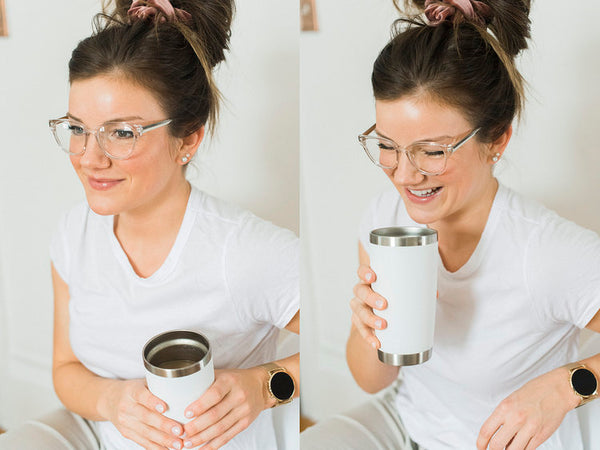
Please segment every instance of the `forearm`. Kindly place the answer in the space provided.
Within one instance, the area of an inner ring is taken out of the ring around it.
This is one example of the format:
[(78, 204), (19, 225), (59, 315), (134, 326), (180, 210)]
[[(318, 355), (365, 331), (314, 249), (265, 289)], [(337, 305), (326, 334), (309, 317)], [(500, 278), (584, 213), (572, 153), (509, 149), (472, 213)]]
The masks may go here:
[(369, 393), (375, 393), (390, 385), (393, 381), (397, 379), (399, 372), (399, 367), (389, 365), (383, 363), (378, 359), (377, 352), (360, 334), (353, 324), (347, 343), (346, 352), (347, 363), (354, 378), (358, 385), (364, 390)]
[(53, 380), (55, 392), (65, 407), (71, 411), (76, 413), (89, 420), (103, 421), (107, 419), (103, 402), (107, 395), (111, 390), (119, 381), (105, 378), (97, 376), (86, 368), (79, 362), (68, 362), (55, 367), (53, 370)]

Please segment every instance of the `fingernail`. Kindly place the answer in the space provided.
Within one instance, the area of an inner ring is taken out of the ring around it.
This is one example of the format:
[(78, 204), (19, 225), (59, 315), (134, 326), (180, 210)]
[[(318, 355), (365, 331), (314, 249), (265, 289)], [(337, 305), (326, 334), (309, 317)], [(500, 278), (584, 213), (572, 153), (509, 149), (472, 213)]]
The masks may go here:
[(163, 405), (161, 404), (157, 404), (155, 408), (159, 413), (164, 413), (165, 410)]
[(376, 328), (381, 328), (382, 326), (382, 322), (381, 320), (377, 320), (375, 323)]
[(186, 418), (192, 418), (194, 417), (194, 413), (191, 411), (187, 411), (185, 414)]
[(367, 281), (371, 281), (372, 277), (372, 273), (368, 272), (370, 273), (367, 273), (365, 276), (365, 280)]
[(381, 300), (377, 300), (375, 304), (378, 309), (381, 309), (383, 306), (383, 300), (379, 299)]
[(175, 450), (179, 450), (183, 447), (181, 447), (181, 443), (178, 441), (177, 441), (173, 443), (173, 448), (177, 449)]
[(191, 448), (193, 444), (192, 443), (191, 441), (186, 441), (185, 440), (184, 445), (187, 448)]
[(178, 426), (173, 426), (172, 431), (172, 432), (175, 436), (179, 436), (180, 435), (182, 431), (181, 430)]

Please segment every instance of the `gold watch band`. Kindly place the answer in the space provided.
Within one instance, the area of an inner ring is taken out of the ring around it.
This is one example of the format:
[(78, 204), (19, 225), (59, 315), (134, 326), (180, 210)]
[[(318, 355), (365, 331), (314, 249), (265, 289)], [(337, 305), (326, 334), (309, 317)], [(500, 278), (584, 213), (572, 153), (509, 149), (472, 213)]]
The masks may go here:
[[(580, 407), (593, 400), (599, 397), (598, 388), (598, 378), (593, 370), (584, 364), (579, 362), (575, 362), (573, 363), (569, 363), (564, 366), (569, 372), (569, 382), (571, 387), (573, 391), (580, 399), (580, 403), (576, 408)], [(578, 392), (573, 385), (573, 373), (579, 369), (583, 369), (587, 370), (592, 373), (596, 380), (596, 390), (592, 394), (588, 395), (583, 395)]]
[[(266, 385), (266, 389), (268, 397), (274, 399), (276, 403), (271, 408), (285, 404), (290, 403), (293, 399), (293, 394), (289, 399), (283, 400), (276, 397), (272, 390), (271, 385), (271, 379), (276, 373), (283, 372), (289, 376), (289, 374), (285, 368), (273, 362), (270, 362), (259, 365), (266, 370), (269, 376)], [(291, 377), (293, 383), (293, 378)]]

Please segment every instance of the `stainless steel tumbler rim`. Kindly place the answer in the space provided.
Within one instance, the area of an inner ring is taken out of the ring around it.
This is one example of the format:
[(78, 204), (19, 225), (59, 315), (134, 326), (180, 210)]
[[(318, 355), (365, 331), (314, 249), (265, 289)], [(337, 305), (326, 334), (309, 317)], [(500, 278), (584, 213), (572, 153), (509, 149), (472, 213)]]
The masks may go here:
[(431, 348), (423, 352), (412, 354), (398, 354), (388, 353), (378, 349), (378, 357), (380, 361), (390, 365), (399, 366), (407, 366), (420, 364), (425, 362), (430, 359), (432, 352)]
[[(186, 330), (175, 330), (159, 334), (150, 339), (143, 348), (144, 367), (151, 373), (158, 376), (166, 378), (176, 378), (181, 377), (195, 373), (203, 369), (210, 363), (212, 358), (210, 344), (207, 338), (203, 335), (197, 332)], [(178, 351), (181, 355), (181, 349), (189, 353), (199, 353), (203, 355), (199, 360), (191, 364), (181, 368), (163, 368), (156, 365), (156, 359), (162, 357), (165, 352), (177, 355)]]
[(370, 243), (377, 245), (392, 247), (421, 246), (432, 244), (437, 242), (437, 231), (429, 228), (412, 226), (404, 227), (388, 227), (375, 229), (370, 232)]

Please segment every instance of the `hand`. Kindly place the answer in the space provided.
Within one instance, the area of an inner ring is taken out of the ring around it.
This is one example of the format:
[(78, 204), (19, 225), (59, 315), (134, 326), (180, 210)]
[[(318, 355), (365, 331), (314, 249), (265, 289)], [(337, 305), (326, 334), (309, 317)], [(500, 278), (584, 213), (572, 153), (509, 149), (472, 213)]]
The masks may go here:
[(163, 450), (167, 448), (183, 449), (183, 441), (178, 438), (183, 432), (182, 425), (175, 421), (167, 418), (160, 413), (167, 410), (167, 405), (161, 400), (153, 395), (147, 388), (144, 380), (113, 380), (113, 382), (100, 399), (98, 405), (98, 410), (101, 415), (114, 424), (122, 435), (149, 450)]
[(510, 450), (535, 449), (550, 437), (559, 426), (564, 418), (567, 412), (579, 405), (580, 399), (573, 391), (568, 381), (568, 370), (562, 367), (535, 378), (503, 400), (483, 425), (477, 440), (477, 449), (504, 450), (505, 448)]
[(186, 436), (184, 443), (185, 448), (191, 448), (207, 442), (201, 450), (214, 450), (220, 448), (236, 435), (245, 429), (254, 421), (261, 411), (269, 407), (266, 393), (267, 371), (260, 367), (250, 369), (230, 370), (215, 370), (215, 381), (200, 398), (188, 406), (185, 412), (186, 417), (195, 419), (184, 425)]
[(388, 307), (386, 299), (374, 292), (371, 288), (371, 283), (376, 280), (376, 276), (369, 266), (364, 265), (360, 265), (357, 272), (361, 281), (355, 286), (353, 291), (355, 296), (350, 302), (350, 306), (352, 310), (352, 321), (358, 331), (365, 341), (375, 348), (380, 348), (380, 343), (374, 333), (375, 329), (383, 329), (387, 327), (386, 321), (373, 313), (373, 309), (382, 310)]

